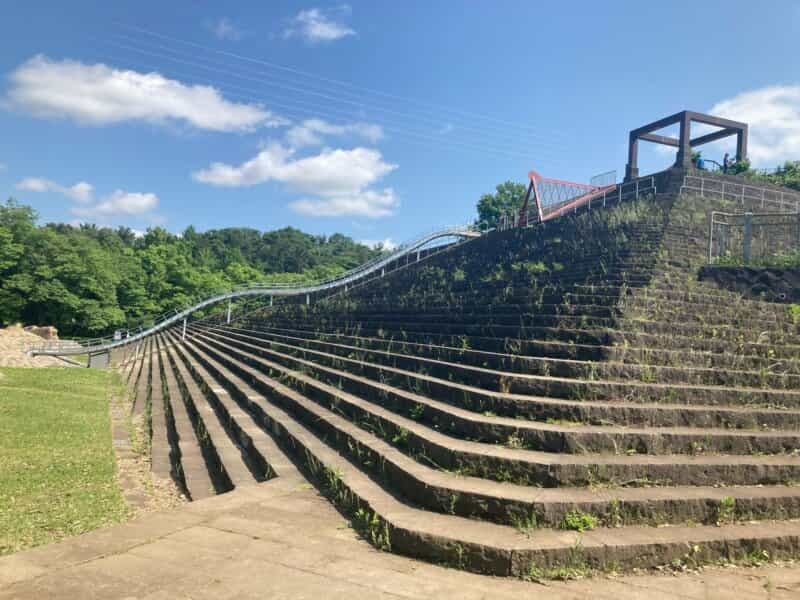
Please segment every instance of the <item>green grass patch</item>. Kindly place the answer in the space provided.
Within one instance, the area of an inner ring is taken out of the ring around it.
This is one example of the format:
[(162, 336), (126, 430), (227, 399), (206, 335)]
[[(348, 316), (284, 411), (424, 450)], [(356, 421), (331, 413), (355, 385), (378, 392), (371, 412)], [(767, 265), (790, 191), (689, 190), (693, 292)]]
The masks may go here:
[(0, 368), (0, 556), (88, 531), (104, 525), (124, 520), (130, 514), (115, 480), (115, 457), (112, 445), (109, 417), (109, 400), (112, 390), (119, 388), (118, 375), (109, 371), (65, 368)]

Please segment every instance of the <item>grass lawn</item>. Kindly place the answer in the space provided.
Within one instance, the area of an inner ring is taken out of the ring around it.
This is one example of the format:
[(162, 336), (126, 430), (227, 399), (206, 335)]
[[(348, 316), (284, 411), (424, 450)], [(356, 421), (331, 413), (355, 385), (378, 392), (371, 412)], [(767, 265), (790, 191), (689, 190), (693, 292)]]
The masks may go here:
[(0, 368), (0, 556), (123, 520), (130, 514), (115, 481), (115, 461), (109, 421), (109, 401), (112, 391), (120, 389), (118, 375), (109, 371), (72, 368)]

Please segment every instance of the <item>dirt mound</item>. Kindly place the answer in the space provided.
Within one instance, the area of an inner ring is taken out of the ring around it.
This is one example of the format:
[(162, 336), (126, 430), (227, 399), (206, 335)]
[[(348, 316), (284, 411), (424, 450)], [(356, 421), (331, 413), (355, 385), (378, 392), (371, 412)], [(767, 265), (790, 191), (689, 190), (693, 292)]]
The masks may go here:
[(62, 366), (68, 366), (65, 362), (55, 357), (41, 356), (34, 357), (27, 354), (26, 350), (30, 345), (43, 342), (41, 336), (26, 331), (20, 326), (13, 325), (0, 330), (0, 366), (31, 367)]

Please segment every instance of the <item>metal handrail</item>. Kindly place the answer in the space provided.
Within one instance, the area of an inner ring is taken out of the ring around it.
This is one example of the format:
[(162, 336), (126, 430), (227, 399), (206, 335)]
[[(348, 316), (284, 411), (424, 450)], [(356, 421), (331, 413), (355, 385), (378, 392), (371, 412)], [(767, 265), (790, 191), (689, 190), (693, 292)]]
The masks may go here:
[(157, 318), (151, 326), (141, 326), (133, 330), (127, 330), (124, 337), (116, 340), (114, 335), (78, 341), (74, 340), (48, 341), (29, 346), (28, 352), (33, 355), (69, 355), (97, 353), (133, 343), (183, 320), (193, 313), (213, 304), (246, 296), (274, 296), (285, 297), (306, 295), (309, 299), (311, 294), (347, 286), (362, 279), (401, 258), (419, 250), (429, 243), (438, 239), (454, 237), (467, 238), (479, 237), (481, 233), (476, 230), (473, 224), (447, 227), (443, 229), (429, 231), (398, 247), (390, 253), (379, 256), (341, 274), (315, 282), (311, 281), (300, 283), (272, 283), (256, 282), (239, 285), (228, 291), (218, 293), (189, 307), (169, 311)]
[[(776, 212), (754, 213), (750, 212), (738, 213), (732, 213), (721, 211), (712, 211), (709, 224), (708, 249), (708, 264), (713, 264), (714, 260), (714, 238), (715, 225), (732, 227), (741, 226), (744, 231), (744, 237), (751, 239), (743, 241), (743, 258), (747, 263), (750, 258), (749, 244), (752, 237), (753, 227), (777, 226), (786, 225), (781, 223), (756, 223), (755, 221), (767, 218), (792, 218), (796, 220), (800, 218), (800, 208), (791, 212)], [(740, 224), (733, 221), (741, 221)], [(791, 224), (795, 227), (798, 224)], [(748, 249), (744, 250), (745, 245)]]
[(769, 204), (777, 206), (784, 210), (788, 209), (792, 212), (800, 211), (800, 194), (766, 187), (735, 182), (731, 182), (716, 178), (706, 178), (699, 175), (686, 175), (679, 191), (682, 195), (686, 191), (696, 192), (702, 197), (713, 196), (738, 200), (742, 205), (746, 201), (760, 203), (763, 210)]
[[(624, 201), (630, 199), (637, 200), (643, 195), (651, 196), (657, 194), (656, 176), (647, 176), (630, 181), (598, 189), (595, 193), (585, 194), (567, 201), (562, 206), (549, 212), (543, 221), (547, 221), (571, 213), (576, 213), (579, 208), (585, 207), (589, 209), (596, 207), (605, 208), (607, 204)], [(527, 214), (523, 215), (518, 212), (508, 213), (501, 215), (498, 229), (502, 231), (523, 226), (534, 226), (539, 223), (538, 212), (536, 208), (529, 208)]]

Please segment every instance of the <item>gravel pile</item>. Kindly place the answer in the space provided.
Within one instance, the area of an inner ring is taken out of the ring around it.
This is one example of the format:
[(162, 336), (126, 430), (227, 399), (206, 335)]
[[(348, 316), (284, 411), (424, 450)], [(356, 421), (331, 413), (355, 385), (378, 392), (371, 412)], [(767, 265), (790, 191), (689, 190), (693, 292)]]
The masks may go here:
[(27, 347), (33, 343), (41, 343), (43, 339), (34, 334), (27, 332), (21, 327), (12, 325), (4, 329), (0, 329), (0, 366), (25, 367), (68, 366), (67, 363), (55, 357), (43, 356), (32, 357), (26, 354)]

